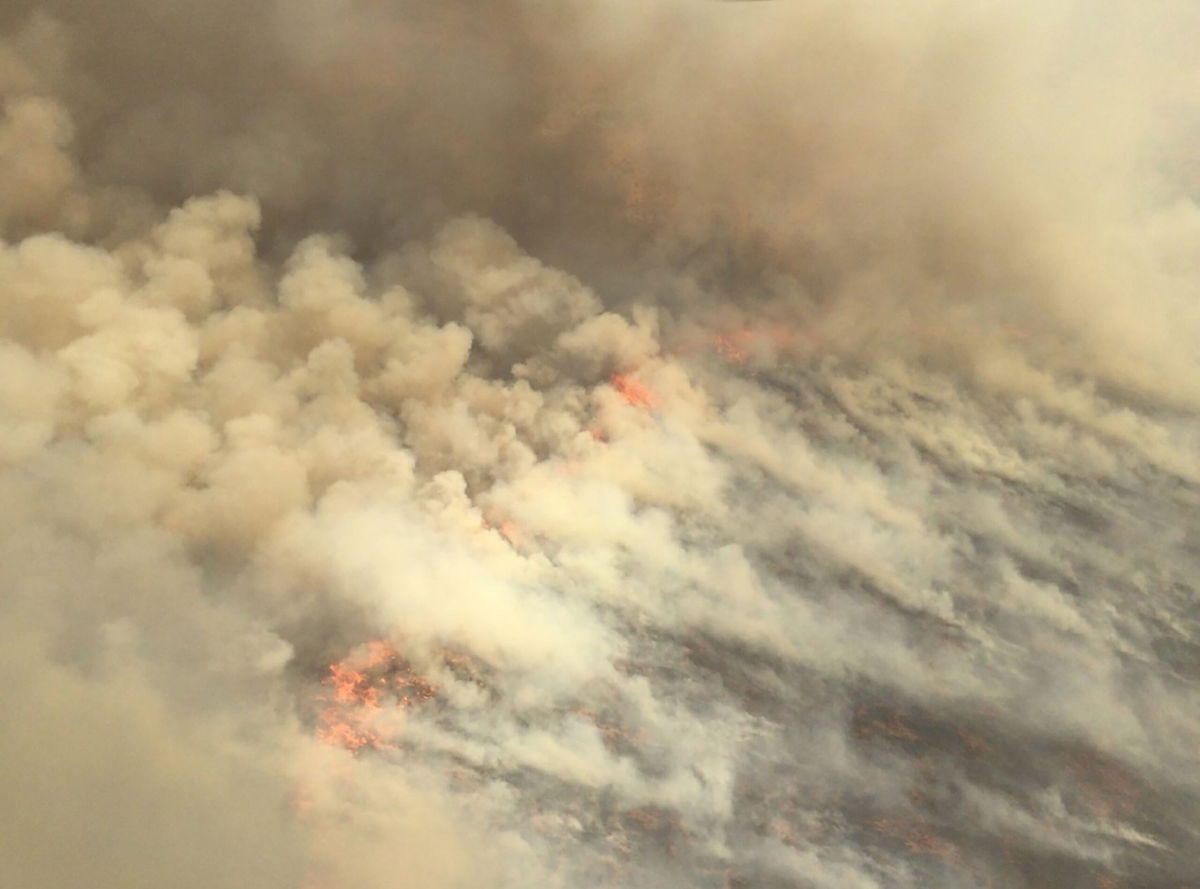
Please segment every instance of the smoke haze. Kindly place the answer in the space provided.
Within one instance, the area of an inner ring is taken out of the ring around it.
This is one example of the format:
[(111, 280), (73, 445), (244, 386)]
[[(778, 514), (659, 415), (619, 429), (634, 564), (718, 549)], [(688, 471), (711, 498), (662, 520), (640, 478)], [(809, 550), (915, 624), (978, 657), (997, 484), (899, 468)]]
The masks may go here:
[(851, 2), (260, 0), (0, 0), (0, 689), (0, 886), (345, 889), (492, 887), (1191, 888), (1200, 878), (1200, 626), (1197, 597), (1200, 416), (1199, 12), (1185, 2)]

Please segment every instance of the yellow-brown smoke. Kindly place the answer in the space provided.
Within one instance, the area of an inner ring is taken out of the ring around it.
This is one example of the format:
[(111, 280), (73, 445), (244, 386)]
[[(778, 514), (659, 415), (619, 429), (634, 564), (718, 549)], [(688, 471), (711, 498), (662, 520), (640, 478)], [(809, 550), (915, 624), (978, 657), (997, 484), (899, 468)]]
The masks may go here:
[[(835, 2), (267, 0), (0, 1), (0, 682), (0, 886), (275, 887), (713, 885), (743, 870), (823, 886), (924, 885), (921, 866), (1020, 887), (1027, 873), (974, 838), (924, 824), (942, 805), (1037, 854), (1119, 864), (1124, 849), (1166, 849), (1135, 812), (1163, 774), (1195, 775), (1198, 701), (1181, 679), (1195, 640), (1175, 599), (1191, 587), (1200, 392), (1195, 13), (1186, 3)], [(980, 713), (1048, 749), (1047, 788), (1018, 792), (951, 765), (931, 777), (935, 745), (1005, 768), (1003, 732), (981, 735)], [(881, 689), (964, 722), (918, 728), (902, 709), (860, 703)], [(1081, 762), (1120, 777), (1119, 805), (1092, 800)]]

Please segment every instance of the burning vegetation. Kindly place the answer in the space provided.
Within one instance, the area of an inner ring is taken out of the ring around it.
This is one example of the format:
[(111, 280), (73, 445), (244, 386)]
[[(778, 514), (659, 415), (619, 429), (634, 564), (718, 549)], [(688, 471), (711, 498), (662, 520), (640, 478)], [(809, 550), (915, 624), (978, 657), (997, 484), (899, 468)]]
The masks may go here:
[(376, 640), (368, 643), (341, 661), (330, 664), (328, 676), (323, 680), (325, 704), (318, 717), (317, 735), (323, 741), (356, 753), (363, 749), (393, 749), (394, 745), (379, 729), (379, 714), (385, 710), (393, 712), (409, 710), (434, 698), (438, 691), (431, 683), (417, 674), (388, 641)]
[(610, 384), (627, 403), (633, 406), (653, 410), (660, 408), (662, 404), (661, 398), (651, 389), (632, 375), (620, 373), (615, 373), (610, 380)]
[(0, 888), (247, 887), (325, 889), (848, 887), (872, 889), (1190, 888), (1200, 859), (1197, 578), (1200, 501), (1200, 226), (1191, 104), (1198, 28), (1181, 28), (1187, 4), (951, 3), (723, 3), (694, 0), (298, 0), (0, 0), (0, 657), (10, 730), (0, 733)]

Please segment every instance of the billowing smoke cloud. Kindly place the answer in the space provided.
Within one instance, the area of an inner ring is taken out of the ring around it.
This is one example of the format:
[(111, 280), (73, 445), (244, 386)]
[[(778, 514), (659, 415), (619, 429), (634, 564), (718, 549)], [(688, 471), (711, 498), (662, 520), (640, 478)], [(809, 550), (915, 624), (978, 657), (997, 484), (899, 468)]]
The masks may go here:
[(0, 669), (8, 727), (0, 739), (0, 883), (7, 886), (380, 888), (485, 886), (1182, 887), (1197, 881), (1200, 637), (1195, 618), (1200, 212), (1196, 205), (1196, 13), (1185, 3), (900, 3), (536, 2), (24, 2), (0, 1)]

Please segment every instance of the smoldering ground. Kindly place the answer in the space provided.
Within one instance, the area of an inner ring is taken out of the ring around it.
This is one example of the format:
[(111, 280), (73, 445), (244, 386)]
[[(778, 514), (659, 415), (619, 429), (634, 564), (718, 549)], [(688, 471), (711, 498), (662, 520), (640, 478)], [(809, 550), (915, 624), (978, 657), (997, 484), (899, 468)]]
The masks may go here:
[(3, 588), (2, 883), (15, 886), (633, 886), (1188, 886), (1198, 879), (1197, 399), (1194, 13), (1187, 4), (869, 3), (540, 2), (34, 3), (0, 1), (0, 337), (0, 503)]

